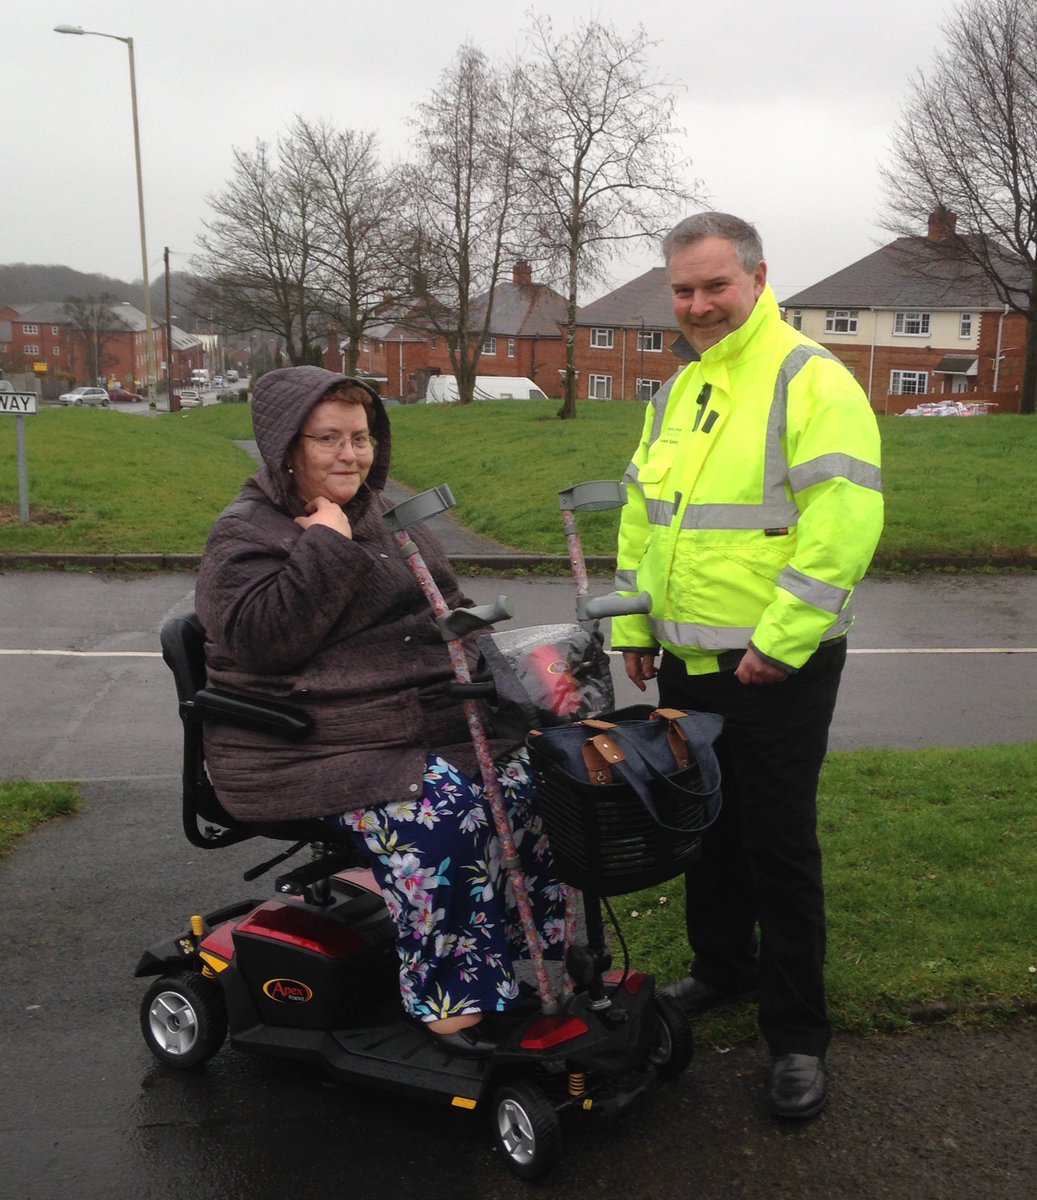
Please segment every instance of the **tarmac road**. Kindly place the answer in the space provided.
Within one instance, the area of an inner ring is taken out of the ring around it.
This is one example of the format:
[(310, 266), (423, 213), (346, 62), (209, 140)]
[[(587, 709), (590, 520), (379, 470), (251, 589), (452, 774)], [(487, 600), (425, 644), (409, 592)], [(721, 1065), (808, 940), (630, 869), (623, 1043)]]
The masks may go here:
[[(143, 988), (131, 972), (143, 947), (178, 930), (187, 915), (248, 894), (265, 895), (263, 881), (244, 886), (239, 877), (261, 855), (241, 846), (211, 855), (187, 845), (177, 825), (179, 733), (170, 678), (157, 653), (157, 631), (167, 614), (191, 607), (192, 575), (0, 574), (0, 652), (0, 705), (0, 777), (85, 779), (83, 813), (34, 831), (0, 866), (0, 963), (0, 1195), (16, 1200), (316, 1200), (344, 1194), (374, 1200), (419, 1192), (431, 1198), (506, 1200), (531, 1194), (498, 1160), (481, 1117), (338, 1088), (311, 1070), (223, 1051), (205, 1069), (180, 1074), (155, 1065), (139, 1036), (136, 1012)], [(565, 1127), (565, 1161), (535, 1194), (577, 1200), (630, 1194), (646, 1198), (846, 1200), (1033, 1200), (1037, 1190), (1037, 1023), (1023, 1021), (962, 1034), (945, 1026), (895, 1038), (837, 1038), (831, 1054), (833, 1081), (829, 1111), (805, 1128), (781, 1128), (768, 1119), (760, 1097), (767, 1059), (759, 1044), (698, 1053), (688, 1073), (613, 1128), (579, 1120)], [(1033, 739), (1037, 633), (1037, 578), (872, 579), (861, 590), (857, 628), (851, 658), (833, 732), (833, 746), (975, 744)], [(524, 624), (569, 619), (573, 589), (563, 582), (479, 579), (468, 588), (479, 601), (508, 591)]]

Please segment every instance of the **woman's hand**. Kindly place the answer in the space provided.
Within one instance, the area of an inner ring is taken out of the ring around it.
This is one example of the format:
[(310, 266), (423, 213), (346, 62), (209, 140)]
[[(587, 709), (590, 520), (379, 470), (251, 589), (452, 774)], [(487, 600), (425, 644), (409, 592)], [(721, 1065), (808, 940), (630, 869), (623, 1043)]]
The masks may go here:
[(306, 504), (306, 516), (295, 517), (295, 523), (305, 530), (316, 525), (322, 525), (334, 530), (347, 538), (352, 538), (352, 531), (350, 523), (343, 509), (337, 504), (323, 496), (319, 496)]

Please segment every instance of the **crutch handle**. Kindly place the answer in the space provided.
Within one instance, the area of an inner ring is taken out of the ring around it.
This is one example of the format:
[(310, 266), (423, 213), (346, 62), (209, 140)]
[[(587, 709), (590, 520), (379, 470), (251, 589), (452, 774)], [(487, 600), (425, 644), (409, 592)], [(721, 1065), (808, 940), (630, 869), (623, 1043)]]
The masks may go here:
[(652, 598), (649, 592), (642, 592), (634, 597), (613, 592), (600, 596), (578, 596), (576, 607), (578, 620), (599, 620), (607, 617), (642, 614), (650, 614), (652, 605)]
[(459, 608), (447, 611), (435, 619), (445, 641), (451, 641), (462, 637), (478, 629), (482, 629), (501, 621), (511, 619), (514, 614), (514, 606), (508, 597), (502, 594), (492, 603), (465, 608)]
[(425, 491), (400, 502), (385, 513), (384, 518), (392, 531), (397, 533), (405, 530), (415, 524), (428, 520), (454, 506), (456, 502), (449, 486), (445, 484)]

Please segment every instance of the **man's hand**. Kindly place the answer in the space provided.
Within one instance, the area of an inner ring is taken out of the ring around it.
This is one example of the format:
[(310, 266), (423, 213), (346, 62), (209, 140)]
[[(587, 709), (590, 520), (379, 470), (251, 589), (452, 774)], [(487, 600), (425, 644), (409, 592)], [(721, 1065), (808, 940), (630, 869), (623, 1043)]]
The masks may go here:
[(326, 497), (320, 496), (306, 504), (306, 516), (295, 517), (295, 523), (305, 530), (316, 525), (322, 525), (334, 530), (347, 538), (352, 539), (352, 530), (349, 520), (341, 507)]
[(656, 652), (623, 651), (623, 657), (625, 669), (629, 678), (640, 691), (645, 691), (645, 683), (656, 677), (657, 671), (655, 662)]
[(748, 685), (767, 685), (781, 682), (788, 677), (789, 672), (763, 659), (750, 647), (746, 651), (735, 673), (737, 679), (742, 683)]

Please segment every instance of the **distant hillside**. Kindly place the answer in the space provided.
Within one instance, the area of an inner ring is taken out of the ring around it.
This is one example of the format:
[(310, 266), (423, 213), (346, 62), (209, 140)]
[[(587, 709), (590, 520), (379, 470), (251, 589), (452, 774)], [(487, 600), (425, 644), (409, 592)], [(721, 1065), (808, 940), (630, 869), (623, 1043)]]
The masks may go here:
[[(16, 263), (0, 265), (0, 306), (11, 304), (15, 305), (49, 301), (62, 302), (71, 296), (112, 294), (118, 302), (127, 301), (142, 311), (144, 306), (144, 290), (140, 282), (130, 283), (102, 275), (85, 273), (64, 266)], [(194, 279), (190, 274), (173, 272), (170, 277), (171, 308), (180, 328), (193, 332), (194, 322), (190, 315), (190, 298)], [(164, 278), (151, 281), (151, 301), (155, 320), (163, 319), (165, 312)]]

